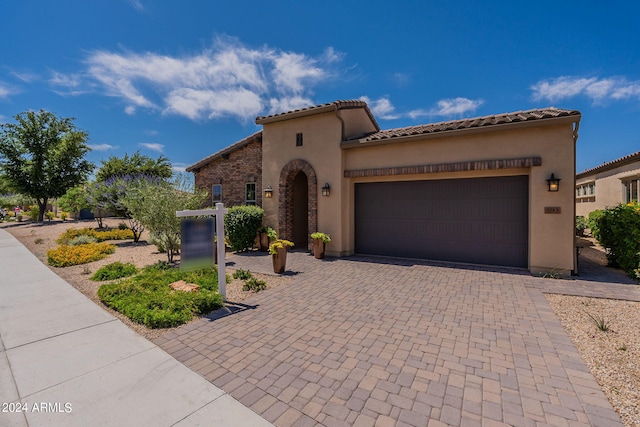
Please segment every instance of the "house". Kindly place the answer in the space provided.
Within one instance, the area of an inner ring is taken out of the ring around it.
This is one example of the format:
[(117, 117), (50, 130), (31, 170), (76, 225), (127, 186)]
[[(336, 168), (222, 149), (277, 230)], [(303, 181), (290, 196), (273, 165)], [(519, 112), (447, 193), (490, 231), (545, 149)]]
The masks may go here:
[(294, 241), (297, 247), (310, 248), (310, 233), (318, 231), (331, 234), (333, 240), (327, 246), (327, 255), (365, 254), (528, 268), (534, 274), (551, 271), (568, 276), (575, 268), (574, 227), (575, 205), (573, 191), (577, 131), (581, 115), (579, 111), (547, 108), (393, 129), (382, 130), (365, 102), (352, 100), (335, 102), (257, 118), (262, 130), (186, 168), (195, 174), (196, 185), (212, 192), (212, 202), (221, 201), (227, 205), (256, 203), (265, 210), (264, 224), (277, 229), (281, 237)]
[(621, 203), (638, 202), (640, 198), (640, 152), (636, 152), (577, 174), (576, 179), (576, 215), (587, 217), (592, 211), (615, 206)]

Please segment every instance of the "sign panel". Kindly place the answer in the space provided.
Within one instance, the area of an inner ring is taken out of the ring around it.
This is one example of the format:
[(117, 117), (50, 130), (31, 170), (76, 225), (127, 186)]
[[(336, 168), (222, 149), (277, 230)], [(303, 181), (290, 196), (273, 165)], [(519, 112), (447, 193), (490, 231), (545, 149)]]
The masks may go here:
[(181, 261), (180, 265), (182, 270), (193, 270), (205, 268), (212, 268), (214, 264), (214, 218), (184, 218), (181, 223)]
[(544, 213), (547, 214), (560, 214), (561, 212), (561, 207), (545, 207), (544, 209)]

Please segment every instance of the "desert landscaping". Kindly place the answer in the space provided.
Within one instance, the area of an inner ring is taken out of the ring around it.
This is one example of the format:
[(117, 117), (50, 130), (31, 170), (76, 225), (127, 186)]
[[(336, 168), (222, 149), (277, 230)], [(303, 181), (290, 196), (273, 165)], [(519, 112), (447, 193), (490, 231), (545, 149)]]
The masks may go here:
[[(626, 426), (640, 426), (640, 303), (558, 295), (547, 295), (547, 300), (567, 331), (586, 363)], [(130, 240), (116, 242), (116, 251), (104, 259), (87, 264), (61, 268), (48, 266), (58, 275), (97, 304), (104, 308), (145, 338), (152, 340), (166, 333), (172, 329), (151, 329), (133, 322), (119, 313), (104, 306), (96, 295), (101, 283), (89, 279), (92, 273), (102, 266), (116, 261), (133, 263), (139, 268), (166, 260), (166, 254), (158, 252), (155, 246), (148, 243), (146, 231), (138, 244)], [(47, 264), (46, 251), (57, 246), (56, 239), (68, 228), (96, 227), (96, 221), (67, 221), (56, 220), (47, 222), (2, 222), (0, 227), (13, 235), (23, 244), (43, 263)], [(251, 297), (254, 292), (242, 290), (242, 281), (234, 278), (227, 286), (227, 300), (237, 302)], [(267, 285), (266, 293), (275, 287), (285, 285), (293, 279), (289, 277), (253, 273), (255, 277), (265, 281)], [(594, 246), (584, 250), (583, 256), (601, 263), (607, 262), (600, 247)], [(107, 227), (117, 227), (123, 219), (110, 218), (104, 222)], [(230, 268), (226, 273), (230, 275), (234, 272)]]

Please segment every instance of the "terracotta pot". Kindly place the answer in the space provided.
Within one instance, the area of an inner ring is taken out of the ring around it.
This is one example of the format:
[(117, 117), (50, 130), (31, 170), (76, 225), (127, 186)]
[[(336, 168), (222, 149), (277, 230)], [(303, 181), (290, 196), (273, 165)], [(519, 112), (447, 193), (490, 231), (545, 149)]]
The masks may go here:
[(313, 242), (313, 252), (316, 259), (322, 259), (324, 258), (325, 250), (325, 244), (322, 239), (314, 239)]
[(277, 253), (272, 255), (272, 259), (274, 271), (275, 274), (280, 274), (284, 272), (286, 267), (287, 249), (285, 248), (277, 248)]
[(268, 251), (269, 243), (269, 238), (267, 234), (268, 233), (262, 232), (259, 235), (259, 247), (260, 251), (264, 252)]

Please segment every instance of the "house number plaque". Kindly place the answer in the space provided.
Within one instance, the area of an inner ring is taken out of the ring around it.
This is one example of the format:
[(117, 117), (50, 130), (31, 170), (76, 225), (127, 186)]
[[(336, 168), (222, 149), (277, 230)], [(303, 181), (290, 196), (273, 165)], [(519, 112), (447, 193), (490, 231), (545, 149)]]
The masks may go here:
[(561, 212), (561, 207), (545, 207), (544, 209), (544, 213), (547, 214), (560, 214)]

